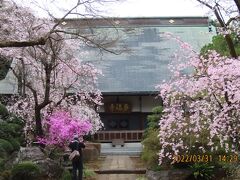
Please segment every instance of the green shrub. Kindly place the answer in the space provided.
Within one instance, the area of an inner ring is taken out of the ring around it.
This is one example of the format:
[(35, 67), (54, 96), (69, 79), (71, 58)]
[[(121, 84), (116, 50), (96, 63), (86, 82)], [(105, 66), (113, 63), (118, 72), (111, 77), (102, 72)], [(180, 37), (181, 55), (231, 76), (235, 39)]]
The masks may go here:
[(0, 139), (0, 147), (1, 147), (8, 153), (12, 153), (14, 149), (11, 143), (6, 140), (2, 139)]
[(3, 139), (19, 138), (21, 138), (23, 134), (23, 129), (20, 125), (13, 123), (1, 122), (0, 125), (0, 137)]
[(152, 169), (154, 171), (159, 171), (163, 170), (163, 167), (157, 164), (158, 165), (153, 166)]
[(152, 111), (153, 114), (149, 115), (148, 116), (147, 118), (148, 122), (152, 122), (149, 124), (148, 125), (149, 128), (151, 124), (152, 126), (153, 124), (152, 128), (157, 128), (159, 127), (158, 123), (159, 125), (159, 120), (161, 117), (163, 113), (163, 107), (161, 106), (157, 106), (153, 108)]
[(3, 158), (0, 158), (0, 172), (4, 170), (4, 168), (5, 162)]
[(18, 151), (20, 148), (20, 144), (18, 140), (13, 138), (12, 137), (9, 141), (13, 147), (13, 151)]
[(145, 162), (147, 166), (147, 167), (154, 168), (157, 166), (158, 166), (158, 154), (160, 149), (160, 145), (158, 135), (159, 132), (158, 129), (153, 129), (148, 131), (148, 135), (142, 142), (142, 143), (144, 146), (143, 151), (141, 155), (141, 157)]
[(213, 178), (214, 176), (214, 168), (215, 168), (214, 166), (207, 163), (198, 163), (191, 165), (190, 168), (191, 169), (193, 173), (193, 177), (198, 180), (209, 180)]
[(143, 146), (143, 151), (141, 155), (141, 157), (145, 162), (147, 166), (148, 167), (153, 170), (157, 170), (160, 169), (160, 166), (158, 166), (158, 154), (160, 150), (160, 144), (158, 135), (159, 133), (159, 121), (163, 113), (163, 108), (162, 106), (158, 106), (152, 109), (153, 114), (147, 116), (148, 126), (145, 131), (144, 134), (144, 138), (142, 142)]
[[(9, 140), (9, 139), (14, 142), (10, 143), (14, 146), (14, 150), (18, 150), (19, 149), (19, 145), (24, 143), (24, 136), (23, 129), (24, 125), (22, 120), (14, 116), (13, 117), (9, 117), (6, 121), (0, 122), (0, 135), (1, 139)], [(16, 140), (11, 140), (14, 139)]]
[(148, 135), (148, 132), (155, 129), (158, 129), (159, 125), (158, 124), (163, 112), (163, 108), (162, 106), (158, 106), (154, 108), (153, 107), (152, 112), (153, 114), (147, 116), (147, 123), (148, 121), (147, 126), (148, 126), (145, 131), (144, 133), (144, 137), (145, 139)]
[(0, 158), (6, 158), (7, 156), (7, 152), (5, 150), (1, 145), (0, 148)]
[(23, 162), (19, 164), (17, 164), (13, 167), (11, 172), (12, 176), (12, 180), (30, 180), (34, 179), (34, 180), (39, 178), (40, 172), (40, 171), (39, 167), (35, 164), (31, 162)]
[(9, 124), (8, 122), (8, 126), (10, 126), (15, 132), (14, 133), (18, 135), (22, 130), (24, 128), (20, 125), (15, 123), (10, 122)]
[(65, 170), (62, 175), (61, 180), (71, 180), (72, 179), (71, 176), (70, 172), (67, 170)]
[(5, 132), (10, 134), (11, 136), (15, 137), (19, 136), (22, 132), (23, 131), (23, 127), (20, 125), (15, 123), (11, 123), (7, 122), (8, 123), (2, 124), (6, 129), (5, 128)]
[(21, 126), (23, 128), (25, 124), (25, 121), (21, 118), (14, 115), (12, 115), (6, 120), (8, 123), (12, 123), (17, 124)]
[(7, 117), (9, 114), (8, 110), (7, 109), (4, 105), (0, 103), (0, 116), (3, 118)]
[(6, 122), (1, 122), (0, 125), (0, 132), (1, 138), (8, 139), (14, 136), (16, 136), (16, 132), (14, 128), (15, 127), (13, 127)]
[[(3, 130), (2, 132), (2, 128), (0, 126), (0, 137), (4, 139), (8, 139), (9, 138), (9, 134), (6, 134)], [(1, 122), (0, 125), (1, 126)]]
[[(226, 177), (229, 177), (230, 180), (232, 176), (233, 178), (237, 172), (238, 171), (240, 167), (238, 162), (230, 162), (232, 163), (226, 162), (220, 162), (217, 164), (221, 167), (218, 168), (223, 172), (225, 172)], [(218, 172), (217, 176), (219, 174)], [(238, 159), (239, 161), (239, 158)]]

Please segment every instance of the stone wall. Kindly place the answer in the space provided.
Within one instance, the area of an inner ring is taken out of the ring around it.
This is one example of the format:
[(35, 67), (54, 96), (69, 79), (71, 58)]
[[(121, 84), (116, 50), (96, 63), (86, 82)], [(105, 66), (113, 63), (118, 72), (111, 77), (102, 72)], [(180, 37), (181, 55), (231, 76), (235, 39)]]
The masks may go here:
[(86, 161), (97, 160), (100, 155), (101, 148), (101, 144), (99, 143), (86, 143), (86, 147), (83, 150), (83, 160)]

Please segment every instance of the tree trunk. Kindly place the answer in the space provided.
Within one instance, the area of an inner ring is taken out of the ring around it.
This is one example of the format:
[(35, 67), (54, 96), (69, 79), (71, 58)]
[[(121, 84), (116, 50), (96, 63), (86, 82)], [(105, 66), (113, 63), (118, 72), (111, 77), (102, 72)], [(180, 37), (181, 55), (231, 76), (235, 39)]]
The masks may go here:
[[(214, 13), (216, 17), (220, 24), (220, 26), (226, 30), (227, 26), (227, 25), (222, 18), (221, 14), (219, 13), (220, 11), (217, 3), (215, 3), (215, 6), (213, 6), (202, 0), (195, 0), (202, 4), (211, 9), (212, 10), (214, 10)], [(233, 41), (230, 35), (226, 35), (225, 38), (225, 39), (227, 43), (230, 54), (233, 58), (237, 58), (238, 57), (234, 46)], [(239, 11), (240, 8), (240, 0), (234, 0), (235, 3), (238, 8)]]
[(42, 137), (43, 136), (42, 121), (41, 117), (41, 113), (39, 112), (42, 110), (36, 107), (35, 110), (35, 116), (36, 130), (36, 136)]
[[(236, 58), (238, 57), (234, 46), (233, 41), (230, 35), (228, 33), (225, 37), (225, 39), (227, 43), (228, 47), (231, 57)], [(226, 28), (226, 25), (220, 15), (216, 7), (215, 6), (214, 13), (222, 28)]]
[(225, 37), (225, 39), (227, 43), (229, 51), (232, 57), (237, 58), (238, 57), (233, 43), (232, 39), (228, 33)]

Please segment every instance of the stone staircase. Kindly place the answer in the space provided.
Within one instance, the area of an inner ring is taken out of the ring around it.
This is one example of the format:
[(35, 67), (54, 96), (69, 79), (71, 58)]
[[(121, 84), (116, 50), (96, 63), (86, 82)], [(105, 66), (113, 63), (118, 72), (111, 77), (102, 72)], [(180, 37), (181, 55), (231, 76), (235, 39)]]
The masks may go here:
[[(101, 163), (100, 168), (95, 169), (91, 169), (96, 173), (96, 176), (92, 179), (97, 180), (136, 180), (139, 176), (143, 176), (146, 172), (146, 168), (140, 162), (140, 166), (139, 163), (140, 155), (142, 151), (142, 147), (143, 148), (141, 143), (124, 143), (124, 146), (119, 145), (115, 145), (115, 147), (112, 146), (112, 143), (101, 143), (101, 147), (100, 156), (101, 157), (103, 161), (99, 162)], [(63, 158), (61, 163), (65, 169), (70, 171), (71, 173), (72, 168), (71, 163), (68, 159), (68, 154), (65, 154), (64, 158)]]
[(146, 172), (146, 168), (145, 168), (143, 163), (140, 162), (140, 158), (135, 156), (123, 155), (118, 155), (120, 154), (116, 155), (107, 155), (104, 160), (101, 164), (101, 166), (98, 171), (94, 171), (97, 173), (96, 180), (135, 180), (140, 176), (144, 176)]
[(113, 148), (112, 143), (101, 143), (101, 156), (114, 155), (122, 155), (135, 156), (139, 156), (141, 154), (142, 150), (142, 144), (140, 143), (124, 143), (124, 144), (123, 148), (121, 145), (117, 145), (114, 147)]

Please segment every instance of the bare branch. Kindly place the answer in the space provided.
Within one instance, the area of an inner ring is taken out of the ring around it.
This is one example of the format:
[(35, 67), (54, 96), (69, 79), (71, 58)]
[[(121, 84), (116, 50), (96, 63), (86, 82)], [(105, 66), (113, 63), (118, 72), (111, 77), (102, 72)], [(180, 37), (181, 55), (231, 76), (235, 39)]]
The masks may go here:
[(97, 42), (93, 39), (92, 39), (89, 37), (82, 35), (79, 33), (70, 32), (62, 30), (56, 30), (53, 32), (57, 32), (66, 34), (73, 35), (77, 36), (77, 38), (70, 38), (73, 39), (81, 39), (85, 42), (88, 47), (97, 48), (101, 50), (103, 50), (110, 53), (117, 55), (118, 55), (125, 51), (123, 50), (119, 52), (117, 52), (113, 50), (109, 49), (109, 47), (110, 47), (118, 41), (118, 38), (117, 38), (114, 40), (110, 41), (106, 41), (102, 40), (102, 42)]
[(214, 7), (209, 4), (201, 0), (195, 0), (202, 4), (206, 6), (211, 9), (214, 9), (212, 8)]
[(231, 22), (235, 21), (239, 21), (240, 20), (240, 16), (236, 16), (238, 17), (233, 17), (228, 20), (226, 24), (228, 27), (231, 23)]

